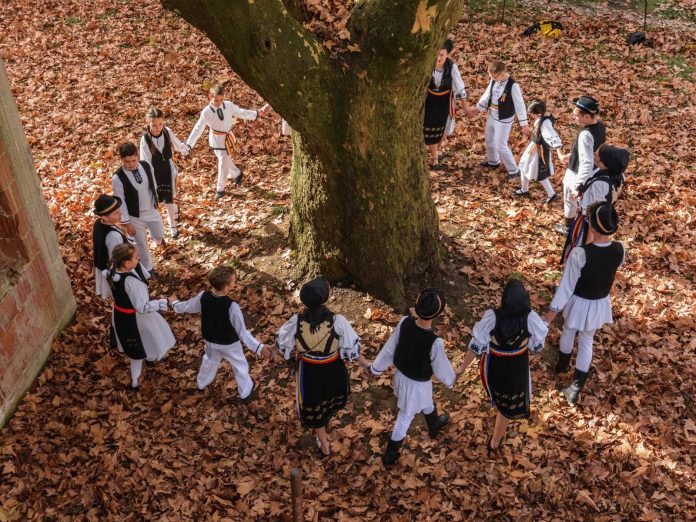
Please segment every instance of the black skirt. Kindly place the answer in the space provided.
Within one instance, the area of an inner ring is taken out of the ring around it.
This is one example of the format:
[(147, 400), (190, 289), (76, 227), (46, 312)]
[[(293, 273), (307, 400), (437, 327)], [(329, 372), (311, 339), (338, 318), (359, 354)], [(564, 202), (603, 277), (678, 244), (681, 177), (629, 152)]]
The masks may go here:
[(124, 352), (129, 358), (137, 360), (145, 359), (146, 355), (142, 341), (139, 333), (135, 311), (123, 312), (114, 307), (113, 314), (113, 325), (116, 336)]
[(173, 203), (174, 185), (173, 174), (170, 161), (164, 158), (162, 154), (156, 152), (152, 157), (152, 164), (154, 169), (156, 184), (157, 182), (157, 191), (158, 201), (161, 203)]
[(301, 423), (304, 428), (318, 428), (325, 427), (335, 413), (346, 406), (350, 390), (348, 372), (343, 360), (336, 354), (330, 362), (316, 361), (308, 362), (307, 358), (299, 357), (296, 375), (296, 401)]
[(437, 144), (441, 141), (445, 131), (448, 117), (451, 111), (451, 100), (452, 94), (451, 90), (439, 92), (428, 89), (425, 107), (424, 126), (424, 140), (426, 145), (430, 145)]
[(529, 353), (526, 347), (509, 351), (496, 350), (491, 347), (488, 353), (483, 353), (480, 364), (480, 374), (483, 385), (487, 392), (492, 403), (502, 415), (509, 419), (528, 418), (530, 413), (531, 385), (529, 366)]

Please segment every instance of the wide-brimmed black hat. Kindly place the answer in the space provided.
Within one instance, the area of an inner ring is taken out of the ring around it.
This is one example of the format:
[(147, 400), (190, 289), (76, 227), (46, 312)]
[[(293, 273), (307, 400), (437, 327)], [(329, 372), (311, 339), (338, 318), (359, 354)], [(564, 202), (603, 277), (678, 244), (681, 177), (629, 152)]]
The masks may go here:
[(441, 292), (433, 287), (420, 291), (415, 304), (415, 310), (417, 315), (422, 319), (427, 320), (435, 318), (443, 312), (446, 304), (445, 299)]
[(105, 194), (101, 194), (96, 200), (94, 204), (94, 213), (98, 216), (103, 216), (107, 215), (117, 209), (121, 207), (123, 201), (117, 196), (109, 195)]
[(599, 114), (600, 110), (599, 102), (595, 99), (591, 97), (587, 96), (581, 96), (572, 100), (572, 104), (582, 110), (593, 115)]
[(321, 276), (319, 276), (303, 285), (300, 291), (300, 300), (307, 308), (312, 309), (324, 304), (328, 299), (330, 290), (330, 286), (327, 280)]
[(612, 235), (618, 230), (619, 220), (618, 214), (614, 207), (611, 203), (601, 203), (590, 208), (590, 224), (593, 229), (602, 234), (607, 235)]

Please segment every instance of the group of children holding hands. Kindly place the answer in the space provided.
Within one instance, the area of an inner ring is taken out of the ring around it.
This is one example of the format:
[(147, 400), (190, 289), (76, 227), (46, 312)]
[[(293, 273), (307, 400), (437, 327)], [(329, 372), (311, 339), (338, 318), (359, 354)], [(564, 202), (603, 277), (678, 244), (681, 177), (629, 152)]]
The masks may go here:
[[(175, 344), (175, 337), (161, 313), (171, 307), (174, 312), (200, 314), (204, 353), (197, 378), (197, 388), (202, 390), (212, 383), (223, 359), (231, 365), (241, 399), (248, 400), (257, 384), (251, 379), (242, 344), (257, 357), (293, 360), (296, 407), (302, 427), (314, 429), (319, 454), (323, 457), (332, 454), (326, 429), (332, 417), (347, 404), (351, 388), (346, 363), (357, 362), (368, 375), (378, 376), (395, 366), (394, 386), (399, 411), (382, 459), (385, 465), (394, 465), (413, 419), (422, 412), (431, 438), (435, 438), (450, 420), (446, 412), (439, 414), (433, 399), (433, 376), (450, 388), (474, 360), (478, 358), (480, 379), (497, 414), (493, 432), (487, 444), (489, 454), (498, 450), (510, 420), (529, 417), (532, 385), (528, 356), (542, 349), (551, 322), (559, 312), (564, 316), (556, 373), (567, 373), (576, 336), (579, 342), (575, 373), (563, 393), (569, 404), (575, 404), (590, 372), (594, 331), (613, 321), (609, 295), (616, 273), (624, 258), (623, 244), (610, 240), (618, 227), (618, 216), (613, 204), (621, 189), (629, 152), (605, 145), (605, 126), (597, 119), (599, 104), (587, 95), (574, 100), (574, 117), (581, 128), (570, 155), (561, 156), (561, 142), (543, 101), (536, 100), (524, 108), (520, 87), (507, 73), (504, 64), (496, 61), (489, 70), (491, 83), (475, 107), (465, 107), (468, 114), (487, 111), (485, 167), (496, 168), (502, 161), (511, 177), (522, 178), (516, 196), (528, 196), (529, 182), (537, 179), (547, 191), (547, 204), (558, 198), (548, 180), (553, 174), (553, 151), (569, 164), (564, 177), (564, 211), (568, 233), (562, 260), (566, 267), (548, 311), (542, 317), (532, 310), (528, 291), (519, 280), (508, 281), (499, 307), (487, 310), (474, 326), (468, 352), (456, 370), (452, 367), (442, 339), (433, 331), (433, 322), (445, 309), (445, 295), (433, 288), (421, 291), (414, 305), (415, 315), (403, 316), (373, 362), (361, 352), (360, 339), (346, 318), (327, 308), (331, 287), (321, 275), (305, 284), (299, 293), (303, 308), (280, 327), (274, 347), (262, 344), (247, 330), (240, 306), (230, 295), (235, 289), (234, 270), (224, 266), (214, 268), (208, 275), (209, 288), (182, 302), (175, 297), (151, 300), (148, 282), (155, 276), (147, 242), (147, 231), (157, 243), (164, 240), (164, 227), (157, 205), (165, 204), (172, 236), (177, 237), (178, 208), (175, 203), (177, 168), (171, 157), (174, 151), (186, 156), (208, 126), (209, 144), (218, 159), (216, 197), (222, 196), (228, 177), (240, 183), (243, 174), (232, 161), (236, 141), (232, 132), (233, 118), (257, 119), (267, 110), (247, 111), (223, 99), (222, 87), (211, 88), (210, 100), (185, 144), (164, 123), (163, 113), (156, 108), (147, 113), (147, 128), (138, 147), (126, 142), (120, 148), (121, 167), (112, 178), (113, 195), (102, 194), (94, 203), (95, 222), (93, 232), (96, 291), (103, 299), (112, 298), (111, 343), (129, 358), (132, 390), (139, 387), (143, 361), (160, 361)], [(455, 102), (467, 97), (457, 68), (448, 57), (453, 45), (448, 40), (441, 51), (428, 91), (424, 131), (435, 167), (441, 159), (437, 146), (443, 135), (453, 130)], [(531, 141), (518, 166), (507, 144), (512, 123), (516, 116)], [(527, 114), (534, 121), (531, 129), (527, 123)]]

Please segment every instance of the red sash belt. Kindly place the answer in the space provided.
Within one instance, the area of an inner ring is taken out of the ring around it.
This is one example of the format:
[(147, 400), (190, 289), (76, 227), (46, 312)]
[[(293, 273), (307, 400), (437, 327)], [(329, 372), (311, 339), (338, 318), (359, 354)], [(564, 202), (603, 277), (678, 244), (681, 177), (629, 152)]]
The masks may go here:
[(115, 304), (113, 306), (115, 310), (116, 310), (122, 313), (129, 314), (135, 314), (137, 310), (133, 309), (122, 308)]

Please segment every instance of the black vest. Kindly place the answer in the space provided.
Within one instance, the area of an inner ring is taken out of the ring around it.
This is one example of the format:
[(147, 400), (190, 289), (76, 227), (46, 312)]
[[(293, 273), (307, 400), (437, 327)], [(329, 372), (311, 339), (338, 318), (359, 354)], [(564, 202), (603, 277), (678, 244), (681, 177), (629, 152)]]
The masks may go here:
[(134, 307), (130, 298), (125, 288), (125, 283), (128, 277), (132, 277), (139, 280), (148, 286), (147, 280), (142, 276), (142, 272), (137, 271), (138, 275), (134, 275), (132, 272), (122, 273), (118, 273), (119, 277), (119, 281), (114, 281), (112, 289), (112, 296), (115, 304), (119, 307), (125, 309), (133, 309)]
[(206, 341), (223, 345), (230, 345), (239, 341), (239, 337), (230, 320), (230, 308), (234, 302), (229, 296), (217, 296), (209, 291), (204, 291), (201, 297), (201, 328), (203, 337)]
[(537, 145), (539, 157), (539, 161), (537, 163), (537, 181), (542, 181), (550, 177), (551, 149), (548, 143), (544, 140), (541, 129), (545, 121), (550, 120), (551, 124), (555, 123), (555, 118), (550, 115), (545, 115), (541, 117), (538, 126), (532, 131), (531, 141)]
[(432, 330), (426, 330), (419, 327), (416, 323), (416, 319), (412, 317), (408, 317), (401, 324), (399, 334), (399, 340), (395, 350), (393, 361), (397, 369), (406, 376), (412, 380), (424, 382), (430, 380), (433, 374), (431, 362), (431, 351), (433, 344), (438, 337)]
[(590, 132), (593, 137), (594, 142), (593, 145), (593, 151), (595, 151), (605, 142), (606, 136), (606, 126), (600, 121), (597, 122), (582, 129), (581, 129), (574, 143), (568, 165), (568, 169), (573, 172), (577, 173), (579, 165), (579, 154), (578, 145), (580, 134), (585, 131)]
[(442, 93), (451, 90), (452, 86), (452, 74), (453, 62), (447, 57), (444, 66), (440, 86), (438, 87), (435, 83), (433, 75), (431, 76), (428, 88), (430, 90), (437, 93)]
[[(498, 101), (498, 118), (501, 120), (510, 118), (515, 115), (515, 110), (514, 101), (511, 93), (513, 85), (517, 82), (510, 76), (507, 81), (507, 83)], [(490, 95), (488, 102), (488, 107), (490, 108), (492, 104), (494, 82), (492, 79), (488, 87)]]
[[(139, 206), (138, 191), (132, 184), (128, 178), (122, 166), (114, 175), (118, 177), (123, 185), (125, 202), (129, 215), (133, 217), (139, 218)], [(158, 198), (155, 191), (155, 185), (153, 176), (149, 164), (143, 161), (138, 162), (143, 168), (146, 174), (146, 178), (149, 184), (149, 190), (153, 199), (153, 203), (156, 209), (158, 202)]]
[[(172, 158), (171, 140), (168, 132), (166, 128), (163, 128), (161, 136), (155, 136), (158, 138), (163, 135), (164, 139), (164, 145), (162, 151), (161, 151), (155, 146), (151, 132), (148, 129), (143, 135), (143, 136), (148, 146), (154, 162), (156, 157), (161, 160), (168, 160)], [(156, 166), (154, 170), (157, 170)]]
[(94, 222), (93, 231), (93, 265), (100, 270), (104, 270), (108, 268), (109, 260), (110, 260), (107, 246), (106, 245), (106, 237), (110, 232), (115, 231), (121, 235), (123, 244), (128, 242), (126, 237), (118, 227), (105, 224), (100, 220)]
[(585, 250), (586, 262), (582, 269), (574, 290), (574, 294), (584, 299), (595, 300), (603, 299), (609, 295), (617, 271), (624, 257), (624, 249), (621, 242), (613, 242), (608, 246), (602, 247), (591, 244), (581, 247)]

